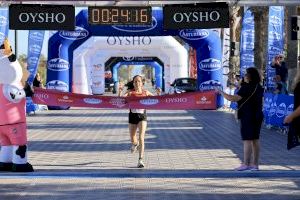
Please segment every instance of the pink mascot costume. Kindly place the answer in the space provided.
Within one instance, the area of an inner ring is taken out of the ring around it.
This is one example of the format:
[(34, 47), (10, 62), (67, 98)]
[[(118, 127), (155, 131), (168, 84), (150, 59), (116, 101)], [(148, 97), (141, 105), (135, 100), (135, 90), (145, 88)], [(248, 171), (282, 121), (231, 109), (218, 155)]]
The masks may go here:
[(26, 82), (28, 75), (28, 71), (22, 70), (20, 63), (16, 60), (16, 56), (12, 52), (9, 44), (6, 39), (0, 49), (0, 142), (1, 146), (0, 155), (0, 171), (27, 172), (33, 172), (33, 166), (27, 162), (27, 132), (25, 106), (27, 93), (32, 96), (32, 91)]

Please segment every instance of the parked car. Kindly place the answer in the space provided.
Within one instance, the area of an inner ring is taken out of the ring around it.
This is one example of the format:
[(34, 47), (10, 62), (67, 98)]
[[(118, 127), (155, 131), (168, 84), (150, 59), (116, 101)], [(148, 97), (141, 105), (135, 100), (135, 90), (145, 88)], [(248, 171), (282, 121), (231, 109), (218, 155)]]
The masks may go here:
[(197, 91), (197, 79), (193, 78), (178, 78), (174, 80), (174, 81), (171, 85), (171, 87), (169, 93), (171, 94), (175, 93), (192, 92)]

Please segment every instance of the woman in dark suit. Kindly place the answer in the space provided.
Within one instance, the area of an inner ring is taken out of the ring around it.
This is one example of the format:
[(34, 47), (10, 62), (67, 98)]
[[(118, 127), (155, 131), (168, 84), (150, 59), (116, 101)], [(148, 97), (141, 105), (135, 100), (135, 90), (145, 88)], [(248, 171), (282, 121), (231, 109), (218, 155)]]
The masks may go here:
[(238, 167), (234, 170), (240, 171), (249, 170), (255, 171), (259, 170), (259, 160), (260, 148), (259, 139), (261, 127), (263, 119), (262, 105), (263, 95), (263, 89), (261, 85), (261, 77), (257, 69), (253, 67), (247, 68), (246, 73), (244, 77), (244, 81), (236, 95), (231, 95), (227, 94), (222, 91), (217, 91), (226, 99), (230, 101), (234, 101), (238, 103), (238, 118), (240, 121), (240, 127), (241, 137), (243, 141), (244, 152), (244, 156), (243, 163)]

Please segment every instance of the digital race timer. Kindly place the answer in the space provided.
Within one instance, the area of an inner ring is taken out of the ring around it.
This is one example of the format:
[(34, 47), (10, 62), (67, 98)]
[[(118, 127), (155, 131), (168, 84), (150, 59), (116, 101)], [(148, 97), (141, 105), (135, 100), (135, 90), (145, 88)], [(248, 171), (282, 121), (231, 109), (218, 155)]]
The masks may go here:
[(152, 9), (150, 6), (136, 7), (122, 7), (112, 6), (108, 6), (106, 7), (89, 7), (88, 10), (88, 15), (89, 23), (95, 25), (151, 25), (152, 23)]

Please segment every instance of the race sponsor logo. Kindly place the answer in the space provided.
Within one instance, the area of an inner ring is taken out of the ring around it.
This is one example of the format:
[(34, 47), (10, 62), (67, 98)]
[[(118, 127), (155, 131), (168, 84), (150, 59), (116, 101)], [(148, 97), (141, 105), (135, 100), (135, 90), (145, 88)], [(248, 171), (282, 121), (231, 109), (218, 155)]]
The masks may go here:
[(286, 104), (285, 103), (281, 103), (280, 105), (279, 103), (279, 107), (278, 105), (276, 111), (276, 116), (280, 118), (284, 116), (285, 116), (286, 112)]
[(268, 114), (268, 116), (272, 116), (276, 113), (277, 107), (276, 101), (275, 103), (274, 101), (271, 105), (270, 110)]
[(122, 59), (125, 61), (130, 61), (134, 60), (135, 57), (133, 56), (129, 57), (123, 57)]
[(214, 80), (207, 80), (209, 81), (202, 82), (199, 87), (199, 90), (214, 90), (216, 88), (220, 88), (222, 86), (221, 82)]
[(282, 11), (283, 7), (279, 6), (270, 6), (270, 8), (274, 11), (278, 12)]
[(69, 69), (69, 62), (63, 59), (59, 58), (54, 58), (50, 60), (49, 59), (47, 67), (49, 70), (56, 71), (64, 71)]
[(209, 36), (209, 32), (207, 30), (201, 29), (184, 29), (179, 32), (179, 35), (183, 38), (189, 40), (200, 40), (205, 38)]
[(27, 60), (28, 65), (31, 66), (37, 65), (39, 58), (37, 57), (29, 57)]
[(126, 100), (123, 98), (112, 98), (109, 102), (111, 105), (116, 106), (119, 108), (121, 108), (125, 106), (126, 104)]
[(102, 102), (102, 100), (94, 98), (84, 98), (83, 101), (88, 104), (94, 104), (92, 105), (97, 104), (101, 104)]
[(270, 98), (265, 98), (263, 108), (265, 112), (269, 112), (271, 107), (272, 99)]
[(35, 97), (41, 100), (48, 100), (49, 99), (49, 95), (46, 93), (40, 93), (38, 94), (34, 93), (34, 97)]
[(0, 16), (0, 26), (6, 26), (7, 24), (7, 18), (3, 16)]
[(72, 98), (71, 100), (69, 96), (65, 95), (62, 97), (58, 97), (57, 101), (58, 100), (60, 102), (69, 103), (73, 103), (73, 102)]
[(241, 60), (245, 62), (254, 62), (254, 55), (250, 54), (242, 54), (241, 56)]
[(152, 99), (148, 98), (150, 99), (145, 99), (138, 101), (143, 105), (154, 105), (159, 103), (159, 100), (157, 99)]
[(185, 103), (189, 100), (186, 98), (179, 97), (176, 97), (172, 98), (166, 98), (165, 101), (167, 103)]
[(244, 19), (244, 23), (250, 26), (254, 26), (254, 21), (253, 17), (249, 17)]
[(272, 52), (276, 55), (281, 53), (282, 51), (283, 50), (279, 48), (274, 46), (269, 46), (268, 50), (270, 51), (268, 52)]
[(209, 100), (208, 99), (206, 96), (202, 96), (199, 100), (196, 101), (196, 104), (203, 105), (211, 104), (213, 103)]
[(40, 45), (32, 44), (34, 45), (30, 45), (29, 48), (30, 53), (36, 54), (40, 54), (41, 50), (42, 49)]
[(274, 31), (270, 31), (269, 34), (269, 40), (281, 40), (282, 38), (282, 36), (278, 33)]
[(51, 80), (53, 81), (49, 81), (46, 86), (48, 90), (49, 89), (52, 89), (62, 91), (69, 91), (69, 87), (68, 84), (62, 81), (58, 80)]
[(108, 37), (107, 38), (107, 44), (110, 45), (150, 45), (152, 41), (150, 36), (110, 36)]
[(294, 104), (290, 104), (287, 108), (286, 116), (287, 115), (289, 115), (293, 112)]
[(255, 36), (255, 31), (251, 29), (246, 29), (248, 30), (244, 30), (242, 33), (244, 37), (248, 38), (252, 38), (252, 40)]
[(254, 42), (245, 42), (242, 47), (243, 47), (243, 50), (253, 50), (254, 48)]
[(40, 32), (31, 32), (31, 34), (29, 34), (29, 38), (32, 40), (37, 41), (43, 41), (44, 37), (44, 34)]
[(149, 31), (153, 29), (157, 26), (157, 21), (155, 17), (152, 17), (152, 25), (114, 25), (111, 27), (119, 31), (125, 32), (129, 32), (133, 33), (138, 32), (145, 32)]
[(269, 19), (269, 23), (273, 25), (274, 26), (281, 26), (282, 24), (282, 22), (280, 18), (276, 16), (270, 16)]
[(199, 69), (205, 71), (215, 71), (221, 69), (221, 61), (217, 59), (211, 58), (207, 58), (209, 59), (205, 59), (200, 62), (199, 63)]
[(60, 37), (70, 40), (79, 40), (85, 38), (89, 35), (89, 32), (85, 29), (82, 27), (76, 26), (74, 31), (60, 31), (59, 33)]

